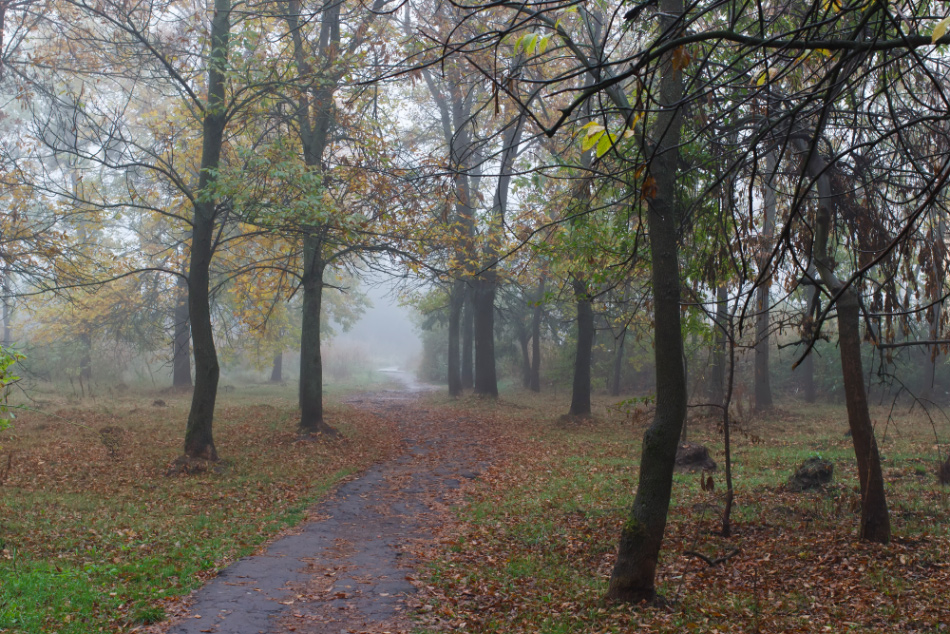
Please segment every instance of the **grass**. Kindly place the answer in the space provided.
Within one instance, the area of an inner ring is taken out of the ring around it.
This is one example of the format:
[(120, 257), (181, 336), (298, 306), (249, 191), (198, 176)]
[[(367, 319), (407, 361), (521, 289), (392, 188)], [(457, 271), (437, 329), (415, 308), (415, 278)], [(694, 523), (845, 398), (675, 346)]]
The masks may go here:
[[(5, 432), (0, 457), (12, 455), (12, 467), (0, 491), (0, 631), (39, 633), (122, 632), (164, 619), (180, 598), (234, 559), (256, 551), (276, 534), (306, 518), (307, 508), (338, 481), (393, 451), (389, 424), (365, 413), (338, 405), (328, 407), (327, 420), (344, 433), (344, 440), (299, 443), (295, 433), (296, 407), (292, 388), (263, 386), (235, 389), (220, 395), (215, 421), (215, 440), (224, 465), (222, 472), (187, 476), (166, 476), (167, 467), (180, 453), (189, 397), (155, 392), (111, 391), (98, 399), (36, 394), (40, 406), (21, 414), (14, 428)], [(117, 428), (113, 449), (102, 441), (101, 428)]]
[[(734, 537), (719, 537), (724, 482), (721, 438), (714, 420), (691, 420), (690, 439), (707, 445), (720, 465), (714, 493), (702, 491), (698, 475), (676, 474), (670, 517), (658, 572), (659, 589), (670, 602), (667, 608), (640, 608), (607, 603), (603, 599), (615, 557), (616, 541), (635, 492), (640, 441), (648, 416), (618, 416), (606, 398), (597, 403), (598, 420), (573, 426), (560, 419), (568, 404), (566, 398), (518, 394), (494, 404), (473, 397), (455, 405), (490, 423), (508, 457), (486, 478), (472, 485), (444, 548), (429, 555), (435, 591), (419, 617), (423, 632), (454, 628), (477, 633), (562, 632), (746, 632), (897, 631), (937, 632), (950, 621), (950, 491), (935, 483), (935, 470), (946, 445), (935, 445), (935, 428), (941, 442), (950, 440), (950, 425), (935, 426), (914, 411), (889, 420), (886, 439), (882, 433), (888, 410), (875, 409), (895, 540), (885, 547), (856, 540), (860, 501), (852, 447), (843, 406), (792, 404), (756, 418), (740, 417), (733, 446), (736, 505), (733, 511)], [(818, 454), (834, 463), (836, 479), (822, 490), (793, 495), (782, 486), (801, 461)], [(717, 558), (735, 549), (740, 553), (715, 568), (684, 552), (693, 550)]]

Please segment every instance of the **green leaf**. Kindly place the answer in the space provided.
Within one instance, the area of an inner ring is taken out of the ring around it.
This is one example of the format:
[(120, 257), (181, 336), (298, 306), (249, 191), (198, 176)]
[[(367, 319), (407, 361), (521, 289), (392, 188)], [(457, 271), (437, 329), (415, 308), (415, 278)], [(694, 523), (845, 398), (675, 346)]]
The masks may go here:
[(587, 134), (582, 143), (582, 151), (587, 151), (593, 147), (598, 141), (600, 139), (604, 136), (605, 130), (601, 128), (600, 130), (596, 130)]
[(931, 39), (931, 43), (934, 44), (942, 37), (944, 36), (947, 30), (950, 25), (950, 15), (940, 21), (936, 24), (932, 33)]
[(614, 137), (609, 133), (604, 133), (597, 144), (596, 152), (596, 156), (599, 157), (603, 156), (614, 144)]
[(523, 44), (523, 48), (526, 53), (530, 53), (535, 45), (537, 41), (538, 37), (537, 33), (532, 33), (525, 36), (525, 39)]
[(522, 35), (515, 41), (513, 49), (514, 54), (518, 53), (522, 45), (523, 41), (526, 36), (527, 35)]

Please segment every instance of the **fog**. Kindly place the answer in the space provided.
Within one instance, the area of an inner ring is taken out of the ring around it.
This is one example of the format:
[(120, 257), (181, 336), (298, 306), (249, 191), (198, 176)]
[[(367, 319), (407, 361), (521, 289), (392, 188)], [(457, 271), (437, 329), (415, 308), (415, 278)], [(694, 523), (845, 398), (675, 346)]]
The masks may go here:
[(366, 309), (359, 321), (346, 332), (340, 332), (327, 342), (327, 348), (334, 354), (345, 355), (350, 354), (368, 357), (377, 368), (397, 368), (403, 370), (415, 371), (418, 364), (421, 347), (416, 325), (413, 321), (411, 309), (401, 306), (393, 284), (385, 280), (374, 282), (370, 280), (361, 286), (361, 291), (369, 298), (371, 306)]

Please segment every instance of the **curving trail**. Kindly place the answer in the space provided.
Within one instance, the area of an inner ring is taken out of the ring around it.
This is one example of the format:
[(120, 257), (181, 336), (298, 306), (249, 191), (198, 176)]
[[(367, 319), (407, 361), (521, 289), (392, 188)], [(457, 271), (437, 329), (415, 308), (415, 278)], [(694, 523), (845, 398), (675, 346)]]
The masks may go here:
[(316, 634), (408, 632), (412, 626), (406, 616), (406, 600), (416, 591), (412, 583), (415, 550), (431, 542), (453, 490), (458, 488), (463, 480), (476, 478), (492, 460), (491, 448), (481, 440), (474, 420), (448, 420), (423, 408), (416, 396), (429, 389), (402, 372), (390, 371), (390, 375), (404, 384), (404, 389), (368, 394), (349, 401), (384, 418), (397, 420), (405, 453), (394, 459), (374, 466), (358, 478), (344, 483), (314, 509), (317, 518), (302, 526), (298, 533), (279, 538), (262, 554), (238, 560), (194, 594), (189, 613), (161, 630), (167, 634), (275, 634), (289, 632)]

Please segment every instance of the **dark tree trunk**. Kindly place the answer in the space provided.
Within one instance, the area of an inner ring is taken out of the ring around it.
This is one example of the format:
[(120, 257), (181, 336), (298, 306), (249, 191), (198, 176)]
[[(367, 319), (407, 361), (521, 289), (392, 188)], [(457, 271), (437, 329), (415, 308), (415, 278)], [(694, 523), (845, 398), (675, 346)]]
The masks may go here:
[[(477, 274), (474, 291), (475, 370), (474, 393), (497, 398), (498, 392), (494, 340), (494, 305), (498, 280), (496, 268), (499, 258), (498, 250), (505, 221), (508, 193), (514, 161), (518, 153), (522, 128), (527, 115), (521, 111), (515, 123), (503, 133), (503, 148), (491, 213), (483, 259), (483, 270)], [(509, 72), (516, 73), (524, 57), (519, 55), (514, 61), (515, 67)]]
[(616, 348), (614, 353), (613, 374), (611, 392), (611, 396), (619, 396), (621, 392), (622, 369), (625, 355), (625, 343), (626, 329), (625, 327), (615, 341)]
[[(771, 409), (773, 405), (769, 374), (770, 356), (769, 340), (770, 302), (769, 292), (771, 283), (770, 273), (762, 281), (756, 292), (756, 332), (754, 386), (755, 410), (760, 411)], [(760, 272), (764, 272), (768, 265), (776, 214), (776, 194), (772, 181), (776, 173), (778, 161), (773, 153), (769, 153), (766, 160), (768, 173), (764, 191), (764, 224), (762, 234), (763, 241), (758, 258)]]
[(707, 393), (708, 401), (715, 405), (722, 404), (724, 397), (725, 369), (725, 353), (728, 337), (724, 330), (727, 318), (727, 305), (728, 295), (725, 285), (720, 285), (716, 291), (717, 304), (716, 309), (715, 341), (708, 378)]
[[(682, 73), (672, 62), (672, 51), (661, 57), (658, 103), (660, 109), (652, 129), (656, 146), (647, 173), (655, 179), (657, 196), (647, 201), (654, 301), (656, 385), (656, 407), (653, 421), (644, 434), (637, 491), (630, 514), (622, 529), (617, 557), (607, 594), (610, 599), (628, 602), (652, 601), (656, 598), (655, 581), (656, 568), (667, 521), (676, 451), (686, 413), (687, 391), (683, 361), (684, 350), (680, 310), (680, 281), (677, 234), (681, 215), (676, 203), (676, 184), (682, 116), (680, 103), (683, 93)], [(668, 29), (683, 13), (683, 0), (659, 0), (660, 32)]]
[(185, 435), (184, 452), (186, 457), (216, 461), (218, 457), (214, 446), (212, 430), (219, 370), (212, 328), (210, 304), (210, 266), (212, 257), (216, 212), (216, 202), (213, 193), (228, 116), (225, 98), (225, 85), (228, 62), (231, 0), (215, 0), (211, 28), (208, 95), (202, 130), (203, 141), (198, 193), (195, 198), (189, 278), (189, 312), (195, 361), (195, 386)]
[[(936, 235), (933, 236), (931, 249), (932, 257), (932, 267), (928, 274), (928, 283), (931, 288), (930, 299), (932, 303), (929, 322), (930, 330), (930, 339), (935, 341), (941, 339), (941, 327), (943, 307), (942, 298), (944, 291), (946, 245), (944, 239), (946, 231), (946, 223), (942, 217), (936, 224)], [(929, 367), (925, 375), (926, 384), (923, 394), (928, 398), (937, 399), (936, 376), (938, 363), (944, 363), (940, 359), (940, 349), (939, 345), (927, 346)]]
[(276, 353), (273, 359), (272, 369), (269, 381), (275, 383), (281, 383), (283, 380), (282, 375), (283, 355), (282, 351)]
[[(813, 267), (808, 274), (816, 282), (809, 287), (806, 311), (801, 333), (803, 341), (810, 342), (814, 335), (815, 326), (812, 316), (816, 311), (819, 295), (817, 283), (819, 275)], [(793, 370), (800, 373), (800, 379), (806, 403), (814, 403), (816, 399), (816, 390), (814, 374), (814, 349)]]
[(594, 336), (594, 320), (592, 302), (586, 281), (575, 276), (572, 281), (576, 307), (577, 339), (573, 375), (572, 398), (569, 414), (574, 416), (587, 417), (591, 416), (591, 373), (592, 351)]
[(530, 333), (522, 326), (519, 327), (518, 338), (521, 354), (522, 378), (522, 387), (529, 390), (531, 383), (531, 365), (530, 350), (529, 346), (530, 342)]
[(540, 281), (532, 318), (531, 328), (532, 346), (531, 373), (529, 387), (533, 392), (540, 392), (540, 348), (541, 320), (543, 312), (542, 305), (546, 280), (543, 276)]
[(90, 335), (83, 333), (79, 338), (81, 349), (81, 354), (79, 364), (79, 377), (82, 383), (88, 384), (92, 377), (91, 356), (91, 349), (92, 341)]
[(814, 376), (814, 354), (812, 351), (800, 364), (805, 401), (808, 403), (814, 403), (816, 400), (816, 388)]
[(463, 390), (460, 371), (460, 333), (462, 305), (464, 301), (465, 283), (457, 279), (453, 284), (450, 294), (449, 303), (448, 345), (447, 376), (449, 395), (454, 396), (460, 396)]
[[(11, 291), (10, 276), (9, 267), (4, 267), (3, 273), (2, 288), (3, 299), (2, 310), (3, 327), (2, 344), (4, 348), (11, 346), (12, 342), (12, 313), (13, 299)], [(3, 24), (0, 24), (1, 29)]]
[(858, 467), (862, 498), (862, 511), (860, 537), (866, 540), (881, 543), (888, 543), (890, 538), (890, 525), (879, 453), (869, 413), (863, 373), (861, 353), (860, 316), (858, 298), (848, 289), (838, 300), (836, 304), (838, 314), (839, 344), (850, 429)]
[(759, 412), (773, 408), (773, 400), (770, 385), (769, 368), (770, 364), (769, 335), (769, 293), (768, 284), (765, 283), (757, 289), (756, 298), (757, 305), (754, 386), (755, 408)]
[(494, 346), (494, 303), (496, 291), (494, 272), (489, 271), (482, 274), (475, 282), (473, 295), (475, 366), (474, 394), (497, 397), (498, 393)]
[(475, 382), (474, 360), (475, 322), (475, 291), (472, 285), (466, 284), (464, 288), (464, 302), (462, 316), (461, 380), (462, 389), (473, 389)]
[(190, 342), (191, 336), (188, 307), (188, 281), (183, 277), (179, 277), (176, 283), (178, 293), (174, 313), (173, 367), (173, 387), (180, 388), (189, 388), (193, 386), (191, 370), (191, 349)]
[(731, 537), (731, 513), (734, 501), (734, 492), (732, 472), (731, 433), (730, 409), (735, 380), (735, 340), (734, 313), (730, 312), (728, 316), (728, 325), (723, 324), (727, 331), (729, 351), (729, 363), (728, 376), (725, 394), (722, 404), (722, 423), (723, 429), (726, 487), (725, 501), (723, 510), (721, 536), (726, 537)]
[(325, 264), (322, 251), (323, 245), (320, 236), (309, 232), (304, 238), (303, 305), (301, 331), (299, 393), (299, 403), (301, 412), (300, 431), (306, 434), (324, 434), (332, 436), (338, 435), (337, 430), (325, 423), (323, 416), (322, 385), (321, 322), (322, 298)]
[(816, 180), (818, 195), (818, 208), (814, 225), (814, 260), (821, 279), (832, 295), (838, 295), (836, 306), (838, 315), (839, 345), (849, 424), (858, 467), (862, 498), (861, 539), (887, 544), (890, 538), (889, 518), (879, 454), (869, 413), (862, 366), (859, 299), (853, 287), (845, 288), (844, 284), (835, 274), (830, 236), (834, 221), (835, 198), (847, 196), (847, 192), (834, 191), (829, 174), (829, 164), (816, 152), (812, 152), (808, 165), (809, 175)]

